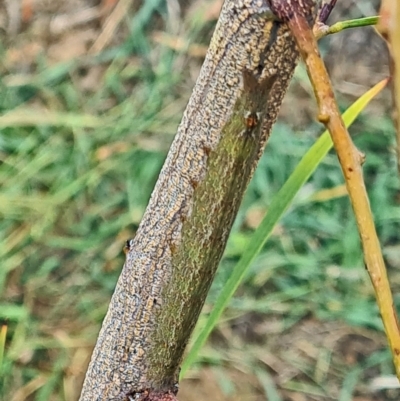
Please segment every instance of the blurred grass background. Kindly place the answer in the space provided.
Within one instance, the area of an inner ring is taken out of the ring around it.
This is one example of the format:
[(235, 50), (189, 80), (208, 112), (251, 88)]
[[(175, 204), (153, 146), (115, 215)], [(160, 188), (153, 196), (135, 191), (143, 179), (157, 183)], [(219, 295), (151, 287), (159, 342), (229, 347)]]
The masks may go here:
[[(0, 371), (0, 397), (5, 400), (76, 400), (98, 331), (123, 262), (122, 244), (134, 235), (197, 76), (221, 5), (219, 0), (178, 1), (174, 0), (79, 0), (69, 1), (19, 0), (0, 4), (0, 318), (9, 323), (4, 361)], [(299, 194), (254, 265), (195, 366), (181, 385), (180, 400), (323, 400), (399, 400), (389, 354), (369, 279), (364, 267), (357, 231), (335, 154), (331, 153)], [(322, 130), (313, 120), (316, 108), (304, 70), (299, 67), (264, 155), (244, 199), (215, 282), (204, 310), (208, 311), (267, 208), (271, 199)], [(375, 101), (350, 130), (358, 147), (367, 154), (365, 176), (396, 302), (400, 303), (400, 208), (400, 187), (394, 152), (394, 133), (390, 117), (388, 91)], [(321, 45), (343, 108), (388, 73), (385, 47), (372, 29), (361, 29), (324, 39)], [(340, 3), (330, 21), (375, 14), (377, 1)]]

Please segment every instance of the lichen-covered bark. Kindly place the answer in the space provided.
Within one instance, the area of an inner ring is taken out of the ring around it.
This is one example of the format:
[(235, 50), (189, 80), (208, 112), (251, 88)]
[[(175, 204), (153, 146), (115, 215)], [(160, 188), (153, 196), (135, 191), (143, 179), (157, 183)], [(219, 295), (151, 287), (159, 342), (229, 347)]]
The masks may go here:
[[(129, 244), (126, 261), (119, 279), (100, 333), (87, 374), (80, 400), (85, 401), (138, 399), (152, 391), (170, 393), (176, 391), (180, 364), (184, 350), (197, 319), (226, 244), (227, 238), (242, 198), (270, 132), (296, 64), (298, 55), (294, 41), (286, 25), (274, 19), (267, 0), (226, 0), (201, 72), (135, 238)], [(307, 12), (314, 15), (313, 8), (307, 3)]]

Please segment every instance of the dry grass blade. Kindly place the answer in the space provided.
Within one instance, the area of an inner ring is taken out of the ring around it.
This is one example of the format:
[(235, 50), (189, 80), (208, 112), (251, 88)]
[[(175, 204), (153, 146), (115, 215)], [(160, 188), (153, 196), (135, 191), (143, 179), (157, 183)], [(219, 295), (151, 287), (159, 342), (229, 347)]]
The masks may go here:
[(120, 0), (117, 4), (112, 12), (106, 20), (104, 25), (103, 30), (89, 51), (89, 54), (96, 54), (102, 51), (107, 45), (111, 40), (117, 27), (124, 17), (125, 17), (129, 7), (132, 2), (131, 0)]
[(354, 145), (340, 115), (327, 71), (318, 50), (315, 38), (305, 18), (298, 10), (300, 4), (296, 2), (282, 2), (290, 4), (292, 14), (284, 14), (287, 9), (279, 16), (286, 20), (296, 40), (313, 86), (319, 109), (319, 121), (325, 124), (330, 133), (340, 162), (355, 215), (363, 247), (365, 262), (375, 291), (376, 297), (393, 357), (397, 376), (400, 377), (400, 337), (397, 316), (393, 303), (393, 299), (380, 246), (375, 227), (365, 186), (361, 167), (364, 157)]
[(29, 108), (19, 108), (0, 116), (0, 128), (11, 127), (36, 126), (45, 125), (94, 128), (100, 126), (102, 122), (102, 120), (96, 116), (72, 113), (53, 112), (41, 109), (37, 110)]

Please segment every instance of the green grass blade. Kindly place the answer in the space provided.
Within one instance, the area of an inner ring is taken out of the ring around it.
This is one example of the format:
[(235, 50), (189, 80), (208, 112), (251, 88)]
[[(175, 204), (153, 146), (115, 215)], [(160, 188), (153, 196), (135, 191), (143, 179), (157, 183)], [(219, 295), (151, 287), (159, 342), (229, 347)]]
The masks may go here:
[(269, 373), (268, 374), (266, 370), (257, 369), (256, 371), (256, 375), (259, 381), (263, 388), (268, 401), (283, 401), (278, 392), (275, 384), (273, 379)]
[[(236, 290), (242, 281), (251, 264), (254, 260), (262, 248), (269, 237), (275, 225), (289, 206), (297, 193), (332, 147), (332, 142), (328, 132), (326, 130), (321, 137), (315, 143), (301, 160), (292, 174), (281, 189), (274, 197), (266, 215), (253, 235), (249, 244), (245, 251), (233, 270), (232, 274), (219, 295), (203, 329), (199, 333), (182, 365), (180, 377), (183, 378), (186, 372), (196, 359), (198, 352), (204, 344)], [(383, 80), (363, 95), (342, 115), (346, 126), (349, 126), (366, 106), (371, 99), (386, 85), (387, 80)]]
[(360, 375), (362, 374), (362, 369), (358, 368), (351, 369), (347, 374), (343, 382), (343, 385), (340, 392), (339, 401), (352, 401), (353, 399), (353, 394), (355, 390), (355, 388), (359, 380)]

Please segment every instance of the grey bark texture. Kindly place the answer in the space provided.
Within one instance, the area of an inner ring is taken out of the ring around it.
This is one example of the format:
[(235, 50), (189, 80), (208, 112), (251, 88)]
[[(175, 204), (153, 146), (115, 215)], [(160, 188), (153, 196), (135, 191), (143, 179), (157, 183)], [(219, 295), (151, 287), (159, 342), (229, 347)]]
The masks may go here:
[[(179, 368), (186, 345), (197, 320), (224, 249), (232, 225), (244, 193), (269, 136), (298, 59), (295, 42), (286, 24), (277, 20), (271, 12), (271, 3), (265, 0), (226, 0), (199, 77), (135, 238), (129, 242), (126, 260), (98, 338), (87, 373), (80, 399), (82, 401), (172, 399), (177, 390)], [(314, 19), (316, 7), (313, 2), (295, 1)]]

